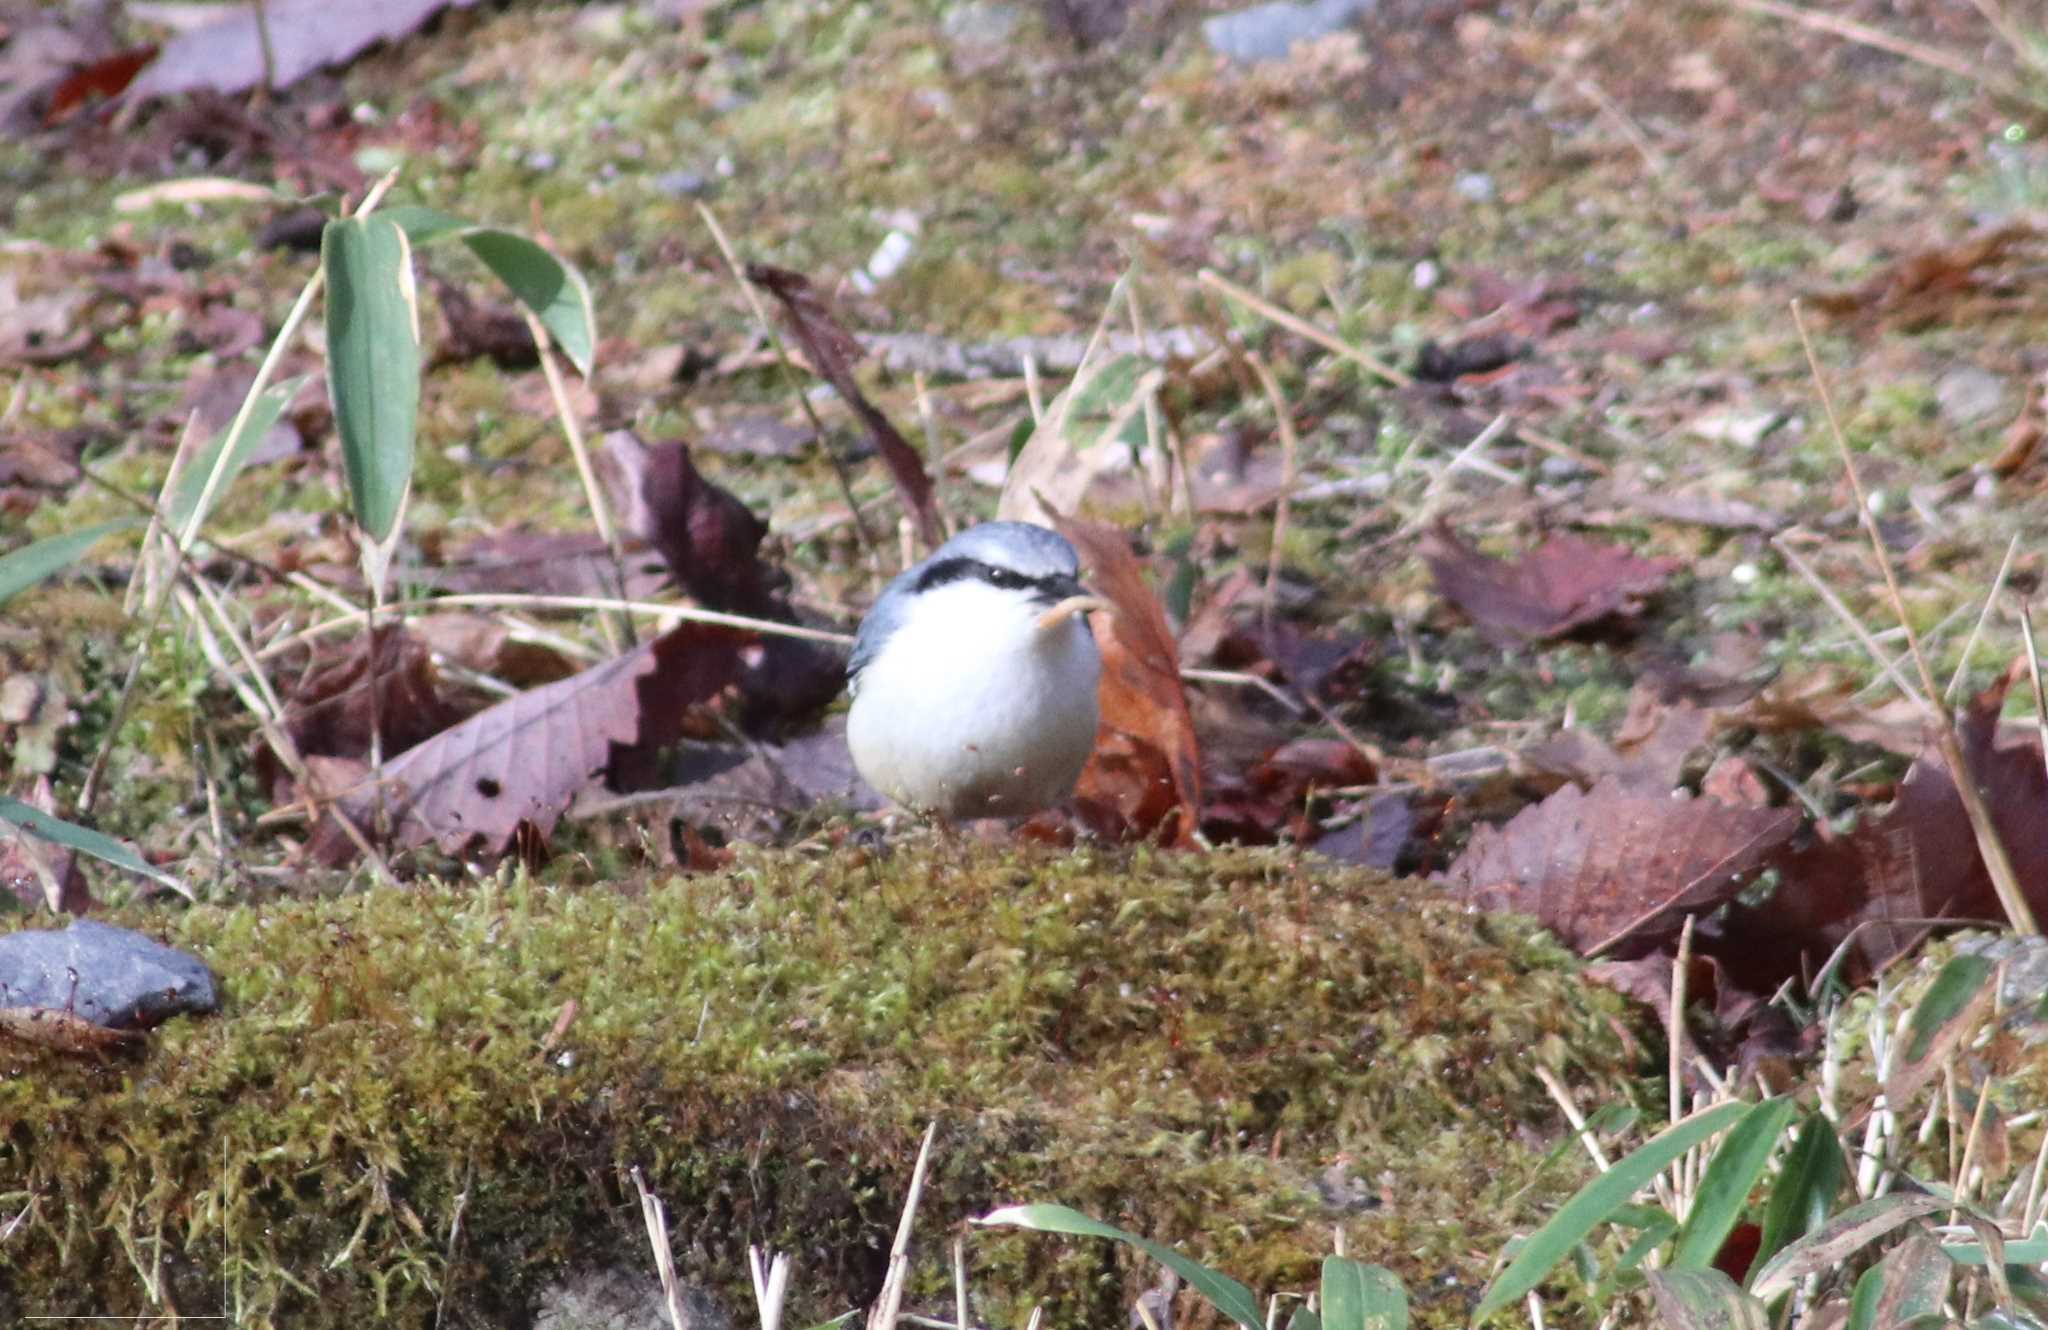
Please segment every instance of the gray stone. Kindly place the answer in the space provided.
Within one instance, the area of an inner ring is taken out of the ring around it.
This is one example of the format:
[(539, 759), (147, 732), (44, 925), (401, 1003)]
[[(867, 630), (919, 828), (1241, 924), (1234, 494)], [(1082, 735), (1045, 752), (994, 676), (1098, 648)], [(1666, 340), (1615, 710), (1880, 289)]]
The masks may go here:
[(1312, 41), (1336, 32), (1376, 7), (1377, 0), (1312, 0), (1308, 3), (1290, 3), (1281, 0), (1210, 18), (1203, 23), (1203, 35), (1213, 50), (1237, 63), (1253, 63), (1285, 59), (1296, 42)]
[(181, 1013), (211, 1013), (219, 1008), (218, 982), (210, 969), (197, 958), (161, 944), (139, 932), (83, 918), (63, 930), (26, 930), (0, 937), (0, 1006), (55, 1009), (110, 1029), (148, 1028)]
[(712, 185), (708, 178), (700, 173), (686, 170), (676, 170), (663, 173), (655, 177), (653, 183), (657, 191), (671, 198), (703, 197), (711, 193)]
[(1474, 172), (1462, 174), (1455, 180), (1454, 187), (1461, 196), (1471, 202), (1480, 203), (1492, 201), (1496, 193), (1496, 186), (1492, 177), (1487, 173)]
[(2006, 403), (2007, 391), (2004, 380), (1978, 367), (1965, 365), (1951, 369), (1942, 375), (1936, 386), (1937, 404), (1942, 418), (1951, 425), (1968, 426), (1976, 424), (1999, 413)]
[(1017, 6), (984, 0), (978, 0), (947, 11), (941, 23), (941, 31), (948, 41), (957, 47), (984, 48), (1006, 45), (1014, 35), (1022, 20), (1022, 12)]

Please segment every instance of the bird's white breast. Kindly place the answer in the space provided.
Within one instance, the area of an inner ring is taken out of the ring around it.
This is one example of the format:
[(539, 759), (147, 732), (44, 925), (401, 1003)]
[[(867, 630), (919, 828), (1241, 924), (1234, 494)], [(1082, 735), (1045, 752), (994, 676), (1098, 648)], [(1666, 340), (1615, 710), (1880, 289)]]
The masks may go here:
[(922, 593), (859, 677), (848, 721), (847, 739), (856, 766), (873, 787), (900, 803), (954, 817), (1011, 816), (1038, 811), (1067, 797), (1093, 749), (1101, 659), (1085, 618), (1076, 614), (1041, 632), (1036, 623), (1046, 607), (1025, 595), (970, 578)]

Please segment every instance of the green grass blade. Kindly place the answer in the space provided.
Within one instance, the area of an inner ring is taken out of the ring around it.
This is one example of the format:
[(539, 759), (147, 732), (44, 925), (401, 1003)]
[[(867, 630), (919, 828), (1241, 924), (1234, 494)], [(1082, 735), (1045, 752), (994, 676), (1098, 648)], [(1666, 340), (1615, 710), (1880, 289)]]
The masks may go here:
[(1728, 1127), (1751, 1109), (1748, 1104), (1733, 1100), (1694, 1114), (1671, 1126), (1578, 1191), (1551, 1220), (1528, 1239), (1516, 1257), (1494, 1282), (1473, 1314), (1476, 1322), (1515, 1302), (1537, 1286), (1558, 1263), (1568, 1257), (1573, 1247), (1622, 1207), (1676, 1158)]
[(1367, 1265), (1332, 1255), (1323, 1261), (1320, 1290), (1321, 1323), (1325, 1330), (1405, 1330), (1410, 1316), (1405, 1288), (1393, 1272), (1377, 1265)]
[(1954, 1202), (1924, 1193), (1892, 1193), (1851, 1207), (1806, 1236), (1790, 1244), (1752, 1275), (1751, 1291), (1766, 1302), (1787, 1291), (1808, 1273), (1834, 1268), (1854, 1252), (1915, 1218), (1952, 1208)]
[(1847, 1177), (1847, 1162), (1833, 1125), (1819, 1113), (1807, 1118), (1786, 1158), (1766, 1204), (1759, 1249), (1751, 1268), (1760, 1271), (1784, 1246), (1823, 1225)]
[(1703, 1174), (1694, 1204), (1680, 1233), (1671, 1266), (1686, 1269), (1709, 1269), (1726, 1238), (1741, 1217), (1753, 1189), (1763, 1175), (1785, 1129), (1796, 1111), (1793, 1101), (1782, 1096), (1764, 1101), (1750, 1110), (1721, 1143)]
[(374, 543), (382, 545), (394, 534), (410, 481), (420, 389), (420, 361), (417, 307), (409, 244), (400, 225), (381, 214), (329, 222), (323, 237), (322, 259), (327, 285), (326, 306), (330, 388), (355, 520)]
[[(266, 389), (256, 400), (240, 434), (230, 439), (226, 428), (196, 453), (179, 475), (176, 485), (162, 499), (167, 529), (173, 533), (183, 533), (204, 499), (208, 513), (248, 463), (256, 448), (306, 382), (305, 376)], [(221, 474), (207, 496), (208, 479), (217, 468)], [(201, 512), (198, 525), (203, 526), (207, 513)]]
[(414, 205), (401, 205), (380, 208), (375, 215), (394, 221), (405, 231), (408, 241), (416, 248), (470, 228), (473, 224), (463, 219), (432, 208)]
[(531, 239), (514, 232), (480, 227), (462, 234), (466, 245), (544, 325), (556, 344), (586, 378), (592, 371), (596, 341), (594, 307), (588, 288), (580, 273)]
[(1996, 963), (1983, 955), (1965, 954), (1953, 957), (1945, 964), (1913, 1012), (1908, 1025), (1904, 1053), (1908, 1061), (1926, 1060), (1945, 1026), (1964, 1011), (1996, 971)]
[(1264, 1320), (1256, 1299), (1244, 1285), (1179, 1253), (1173, 1249), (1096, 1220), (1066, 1206), (1054, 1204), (1032, 1204), (1002, 1208), (973, 1221), (983, 1226), (1023, 1228), (1038, 1231), (1107, 1238), (1135, 1247), (1178, 1274), (1226, 1316), (1248, 1330), (1264, 1330)]
[(190, 898), (191, 892), (178, 878), (151, 865), (131, 848), (101, 833), (55, 817), (16, 799), (0, 796), (0, 820), (41, 838), (153, 879)]
[(1769, 1319), (1764, 1305), (1740, 1289), (1731, 1278), (1718, 1269), (1674, 1269), (1650, 1272), (1646, 1277), (1666, 1330), (1768, 1330)]
[(0, 604), (39, 582), (77, 562), (91, 547), (112, 533), (139, 525), (138, 519), (124, 518), (97, 524), (80, 530), (42, 539), (0, 557)]
[(1287, 1330), (1324, 1330), (1325, 1321), (1314, 1311), (1304, 1304), (1296, 1307), (1287, 1324)]

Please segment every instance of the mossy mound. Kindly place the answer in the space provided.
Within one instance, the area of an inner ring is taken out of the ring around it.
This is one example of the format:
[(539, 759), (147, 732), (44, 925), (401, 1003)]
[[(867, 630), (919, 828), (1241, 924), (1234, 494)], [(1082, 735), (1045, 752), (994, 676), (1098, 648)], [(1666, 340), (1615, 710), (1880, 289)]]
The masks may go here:
[[(1629, 1083), (1616, 999), (1581, 984), (1567, 955), (1520, 924), (1470, 915), (1432, 890), (1273, 853), (995, 851), (923, 845), (886, 854), (748, 855), (725, 873), (612, 890), (562, 890), (524, 879), (128, 916), (125, 920), (210, 960), (230, 995), (224, 1015), (162, 1028), (138, 1052), (99, 1063), (0, 1046), (0, 1209), (28, 1215), (0, 1252), (0, 1316), (231, 1312), (242, 1326), (433, 1325), (522, 1326), (544, 1284), (592, 1263), (652, 1267), (625, 1167), (638, 1164), (667, 1205), (684, 1275), (740, 1294), (748, 1242), (794, 1253), (794, 1325), (860, 1303), (877, 1288), (921, 1129), (941, 1122), (918, 1232), (927, 1264), (912, 1289), (937, 1294), (949, 1226), (1001, 1203), (1056, 1199), (1186, 1248), (1260, 1288), (1305, 1287), (1340, 1224), (1354, 1255), (1394, 1266), (1438, 1319), (1459, 1321), (1493, 1251), (1580, 1179), (1575, 1152), (1547, 1170), (1523, 1141), (1556, 1117), (1529, 1064), (1544, 1063), (1603, 1099)], [(972, 1239), (973, 1287), (996, 1324), (1041, 1295), (1055, 1323), (1117, 1324), (1142, 1272), (1101, 1243), (990, 1233)], [(1334, 1198), (1325, 1171), (1347, 1161), (1353, 1185)]]

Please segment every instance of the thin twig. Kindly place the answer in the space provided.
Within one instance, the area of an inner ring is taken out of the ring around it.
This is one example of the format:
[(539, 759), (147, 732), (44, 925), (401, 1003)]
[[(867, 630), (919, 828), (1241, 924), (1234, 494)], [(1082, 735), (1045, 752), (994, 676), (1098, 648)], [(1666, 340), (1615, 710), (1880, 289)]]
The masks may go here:
[(1965, 677), (1970, 657), (1995, 605), (1998, 595), (2006, 583), (2020, 543), (2020, 536), (2016, 533), (2009, 541), (2006, 552), (1969, 637), (1965, 643), (1948, 686), (1943, 695), (1945, 701), (1952, 703)]
[(1266, 574), (1263, 617), (1265, 629), (1271, 630), (1290, 511), (1290, 497), (1295, 481), (1299, 446), (1291, 409), (1264, 357), (1254, 352), (1247, 354), (1247, 359), (1257, 376), (1275, 414), (1283, 446), (1283, 479), (1276, 507)]
[[(1391, 384), (1404, 388), (1414, 382), (1413, 376), (1345, 342), (1339, 337), (1262, 298), (1211, 270), (1205, 269), (1198, 273), (1198, 280), (1281, 326), (1357, 364)], [(1514, 420), (1517, 436), (1594, 474), (1607, 475), (1611, 468), (1579, 450), (1519, 420)]]
[[(620, 536), (613, 522), (608, 501), (594, 471), (585, 438), (566, 389), (549, 332), (536, 314), (522, 305), (522, 311), (537, 349), (538, 357), (587, 500), (597, 533), (610, 553), (620, 590), (625, 586), (625, 555)], [(629, 620), (619, 620), (610, 615), (600, 615), (600, 623), (612, 654), (622, 654), (632, 643)]]
[(1813, 11), (1774, 0), (1726, 0), (1735, 7), (1775, 17), (1948, 72), (1998, 94), (2039, 104), (2041, 98), (2013, 81), (1986, 69), (1981, 62), (1891, 34), (1882, 29), (1831, 13)]
[(2040, 932), (1996, 825), (1992, 819), (1948, 711), (1940, 705), (1929, 667), (1913, 630), (1894, 571), (1839, 420), (1827, 381), (1822, 373), (1797, 299), (1791, 303), (1793, 318), (1843, 466), (1856, 501), (1858, 513), (1879, 563), (1897, 620), (1904, 627), (1924, 691), (1922, 704), (1935, 728), (1936, 739), (1966, 813), (1988, 873), (2005, 914), (2016, 933), (2027, 937)]
[(696, 207), (726, 261), (733, 278), (775, 353), (785, 380), (808, 418), (834, 471), (860, 541), (876, 572), (880, 572), (880, 546), (861, 518), (853, 490), (852, 481), (844, 460), (830, 443), (830, 436), (802, 384), (785, 344), (753, 285), (746, 277), (744, 265), (712, 210), (701, 202)]
[(1599, 1171), (1605, 1173), (1611, 1169), (1612, 1164), (1567, 1088), (1551, 1070), (1537, 1062), (1533, 1067), (1533, 1073), (1551, 1095), (1571, 1125), (1578, 1138)]
[(920, 1148), (892, 1249), (882, 1291), (867, 1321), (869, 1330), (895, 1330), (909, 1267), (908, 1250), (916, 1213), (924, 1186), (937, 1125), (936, 1120), (929, 1124)]
[(2035, 708), (2035, 723), (2044, 762), (2048, 764), (2048, 696), (2044, 696), (2043, 680), (2037, 646), (2031, 620), (2030, 603), (2023, 597), (2019, 604), (2019, 613)]
[(663, 1291), (666, 1312), (673, 1330), (688, 1330), (689, 1323), (681, 1304), (680, 1288), (674, 1264), (664, 1207), (659, 1199), (648, 1187), (638, 1165), (634, 1165), (629, 1171), (639, 1197), (643, 1220), (654, 1255)]

